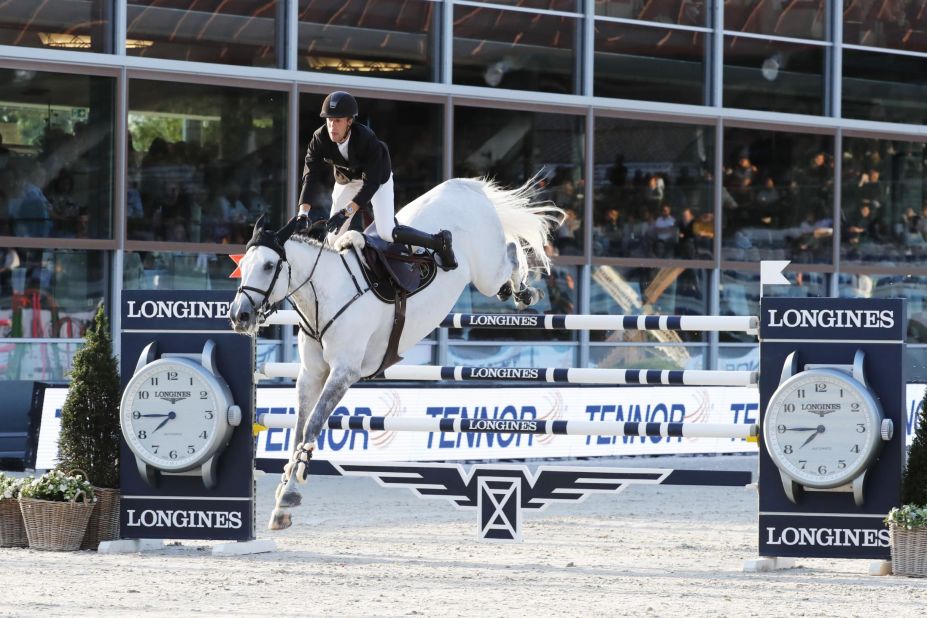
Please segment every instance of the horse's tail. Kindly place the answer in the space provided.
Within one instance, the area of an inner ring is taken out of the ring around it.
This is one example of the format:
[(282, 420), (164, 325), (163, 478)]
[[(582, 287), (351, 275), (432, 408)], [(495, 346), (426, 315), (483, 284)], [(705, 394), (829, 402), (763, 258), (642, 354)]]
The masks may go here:
[(564, 211), (548, 200), (538, 200), (541, 188), (538, 177), (534, 177), (517, 189), (504, 189), (490, 179), (481, 179), (483, 192), (494, 206), (501, 223), (506, 242), (515, 244), (518, 270), (522, 283), (527, 284), (530, 276), (550, 272), (550, 259), (544, 248), (548, 241), (550, 233), (562, 223), (565, 217)]

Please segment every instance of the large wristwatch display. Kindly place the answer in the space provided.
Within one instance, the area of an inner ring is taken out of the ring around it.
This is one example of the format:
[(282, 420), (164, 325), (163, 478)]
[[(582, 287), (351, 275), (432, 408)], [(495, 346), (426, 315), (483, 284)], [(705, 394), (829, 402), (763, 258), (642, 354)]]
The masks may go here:
[(812, 491), (852, 491), (856, 505), (864, 504), (864, 483), (867, 470), (877, 456), (883, 443), (889, 441), (894, 433), (892, 421), (884, 417), (880, 403), (867, 387), (864, 371), (865, 354), (857, 350), (852, 366), (831, 366), (809, 365), (800, 371), (795, 351), (789, 354), (783, 367), (779, 385), (770, 400), (764, 416), (763, 437), (768, 454), (779, 470), (785, 493), (794, 504), (798, 502), (801, 487)]
[(142, 351), (133, 376), (127, 384), (122, 397), (120, 409), (122, 433), (135, 456), (140, 475), (152, 486), (157, 486), (159, 473), (201, 475), (204, 487), (211, 488), (217, 485), (216, 466), (219, 456), (228, 443), (235, 427), (242, 422), (241, 408), (234, 404), (230, 389), (216, 369), (215, 358), (215, 343), (209, 340), (196, 360), (189, 355), (167, 354), (157, 359), (156, 343), (151, 343)]

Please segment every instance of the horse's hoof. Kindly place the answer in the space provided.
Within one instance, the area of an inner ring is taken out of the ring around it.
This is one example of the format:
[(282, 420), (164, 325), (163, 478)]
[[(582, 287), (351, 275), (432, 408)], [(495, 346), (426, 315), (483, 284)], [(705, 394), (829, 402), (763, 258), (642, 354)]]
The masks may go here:
[(287, 512), (275, 509), (272, 514), (268, 527), (271, 530), (281, 530), (289, 528), (292, 524), (291, 514)]
[(296, 507), (301, 505), (302, 497), (300, 493), (295, 491), (285, 491), (278, 497), (278, 504), (280, 508), (289, 508)]

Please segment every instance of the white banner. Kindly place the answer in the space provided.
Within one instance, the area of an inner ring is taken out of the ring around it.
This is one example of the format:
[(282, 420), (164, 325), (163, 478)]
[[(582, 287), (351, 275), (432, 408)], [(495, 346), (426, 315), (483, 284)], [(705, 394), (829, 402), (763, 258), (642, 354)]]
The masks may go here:
[[(723, 387), (606, 387), (600, 388), (351, 388), (334, 413), (342, 415), (457, 417), (504, 419), (718, 423), (751, 424), (758, 422), (758, 390), (751, 388)], [(737, 439), (688, 438), (596, 437), (561, 435), (470, 434), (345, 431), (322, 431), (316, 453), (317, 458), (335, 461), (450, 461), (458, 460), (674, 454), (755, 452), (758, 445)], [(57, 442), (62, 407), (67, 391), (63, 388), (48, 388), (45, 393), (36, 469), (53, 468), (57, 459)], [(257, 388), (257, 414), (295, 414), (295, 390), (291, 388)], [(286, 459), (292, 437), (291, 429), (272, 429), (261, 432), (256, 438), (257, 458)], [(913, 422), (924, 394), (925, 384), (907, 385), (907, 444), (913, 440)]]

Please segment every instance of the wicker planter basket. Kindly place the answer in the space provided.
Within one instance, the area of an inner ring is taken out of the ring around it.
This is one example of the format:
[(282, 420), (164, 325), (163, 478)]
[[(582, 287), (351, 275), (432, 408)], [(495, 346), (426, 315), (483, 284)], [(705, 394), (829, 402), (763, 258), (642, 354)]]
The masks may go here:
[(19, 502), (19, 499), (13, 498), (0, 499), (0, 547), (27, 547), (28, 543)]
[(119, 527), (120, 493), (119, 489), (103, 488), (94, 487), (94, 494), (96, 498), (96, 505), (90, 517), (80, 549), (97, 550), (99, 543), (103, 541), (111, 541), (119, 538)]
[(890, 523), (892, 568), (892, 574), (919, 577), (927, 577), (927, 528), (916, 528), (910, 530)]
[(29, 498), (20, 498), (20, 505), (30, 548), (39, 550), (74, 551), (79, 549), (86, 530), (89, 519), (94, 508), (94, 502), (78, 501), (65, 502), (41, 500)]

